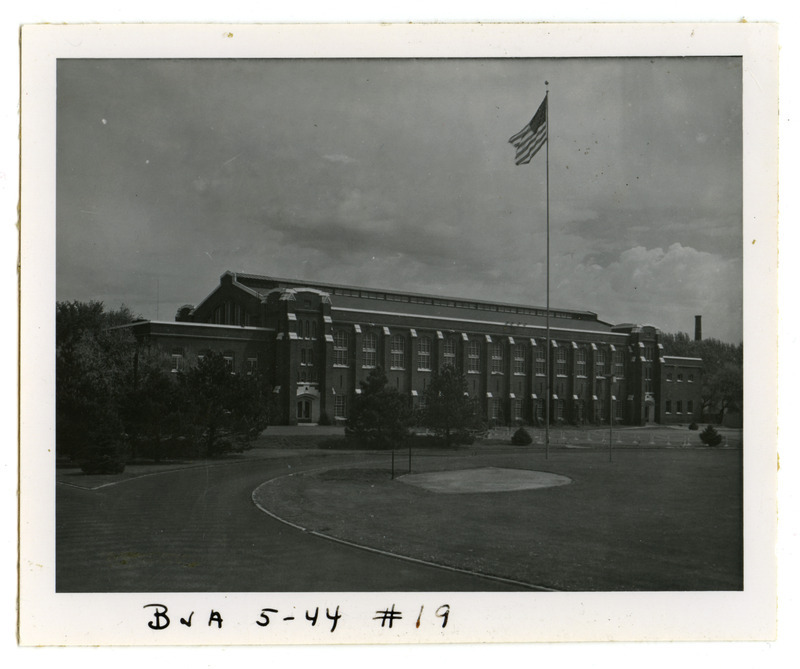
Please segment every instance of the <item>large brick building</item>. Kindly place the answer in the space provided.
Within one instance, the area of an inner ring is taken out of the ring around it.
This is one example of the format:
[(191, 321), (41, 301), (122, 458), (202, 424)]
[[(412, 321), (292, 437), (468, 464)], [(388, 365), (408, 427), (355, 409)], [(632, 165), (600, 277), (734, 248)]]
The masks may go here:
[(372, 368), (381, 367), (394, 387), (418, 407), (434, 372), (448, 363), (464, 371), (470, 395), (478, 399), (485, 419), (502, 423), (542, 423), (546, 414), (546, 356), (550, 355), (551, 422), (573, 424), (607, 424), (611, 413), (620, 424), (689, 423), (700, 408), (701, 359), (664, 356), (659, 330), (651, 325), (608, 324), (589, 311), (550, 310), (550, 342), (546, 342), (546, 311), (541, 307), (445, 297), (226, 272), (215, 290), (197, 306), (181, 307), (174, 322), (142, 321), (130, 326), (143, 346), (157, 346), (169, 354), (173, 370), (179, 370), (211, 348), (226, 355), (233, 373), (265, 373), (273, 386), (280, 409), (280, 423), (315, 422), (324, 414), (334, 421), (345, 420), (354, 397)]

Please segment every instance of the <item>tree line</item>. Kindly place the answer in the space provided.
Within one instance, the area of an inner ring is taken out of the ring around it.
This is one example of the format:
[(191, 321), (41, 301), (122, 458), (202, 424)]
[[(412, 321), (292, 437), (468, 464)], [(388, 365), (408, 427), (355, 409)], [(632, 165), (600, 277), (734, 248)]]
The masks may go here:
[(102, 302), (57, 302), (56, 309), (56, 446), (58, 458), (73, 460), (89, 472), (120, 472), (128, 460), (145, 458), (155, 460), (172, 457), (216, 457), (232, 451), (242, 451), (268, 424), (273, 396), (264, 376), (234, 374), (221, 354), (209, 350), (189, 370), (173, 372), (165, 353), (137, 342), (127, 325), (138, 320), (126, 306), (106, 311)]

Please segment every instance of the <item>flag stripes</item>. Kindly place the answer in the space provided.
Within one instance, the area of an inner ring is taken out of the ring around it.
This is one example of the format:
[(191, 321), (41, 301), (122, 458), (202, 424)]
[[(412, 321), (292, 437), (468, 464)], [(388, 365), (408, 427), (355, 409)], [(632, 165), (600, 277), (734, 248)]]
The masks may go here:
[(516, 149), (515, 164), (520, 165), (529, 163), (546, 141), (548, 137), (547, 110), (547, 98), (545, 97), (536, 113), (529, 123), (521, 130), (508, 140)]

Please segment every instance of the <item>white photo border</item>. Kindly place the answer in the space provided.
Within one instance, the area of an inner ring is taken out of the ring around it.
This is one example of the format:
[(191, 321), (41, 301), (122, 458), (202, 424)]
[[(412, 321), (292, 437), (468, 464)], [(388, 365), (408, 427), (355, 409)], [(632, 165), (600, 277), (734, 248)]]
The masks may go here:
[[(204, 645), (517, 642), (548, 641), (771, 640), (776, 634), (776, 565), (777, 347), (777, 28), (770, 24), (684, 24), (234, 25), (99, 25), (25, 26), (22, 31), (21, 290), (20, 325), (20, 640), (23, 645)], [(63, 58), (144, 58), (541, 57), (712, 56), (739, 55), (743, 57), (744, 197), (743, 224), (745, 380), (744, 473), (744, 588), (743, 592), (531, 593), (275, 593), (267, 598), (261, 593), (55, 594), (54, 304), (55, 300), (55, 122), (56, 62)], [(262, 608), (338, 606), (363, 625), (343, 625), (334, 638), (302, 630), (267, 635), (253, 623)], [(442, 629), (386, 631), (373, 623), (373, 614), (394, 602), (400, 610), (434, 610), (446, 601), (458, 615), (458, 623)], [(213, 632), (205, 624), (153, 632), (143, 605), (162, 601), (177, 613), (224, 611), (226, 626)]]

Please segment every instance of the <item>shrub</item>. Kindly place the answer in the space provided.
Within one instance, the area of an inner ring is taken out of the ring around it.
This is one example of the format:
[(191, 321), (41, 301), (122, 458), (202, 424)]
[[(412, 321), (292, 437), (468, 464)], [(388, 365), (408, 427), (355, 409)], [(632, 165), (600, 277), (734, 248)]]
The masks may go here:
[(699, 436), (702, 442), (707, 445), (713, 447), (718, 446), (722, 441), (722, 437), (710, 423), (700, 434)]
[(331, 420), (327, 413), (323, 411), (320, 415), (318, 421), (318, 425), (323, 426), (328, 426), (332, 424)]
[(696, 422), (692, 422), (689, 426), (689, 428), (687, 429), (695, 431), (699, 429), (698, 425)]
[(512, 444), (517, 445), (528, 445), (532, 443), (532, 438), (528, 432), (523, 427), (519, 427), (514, 433), (511, 440)]

